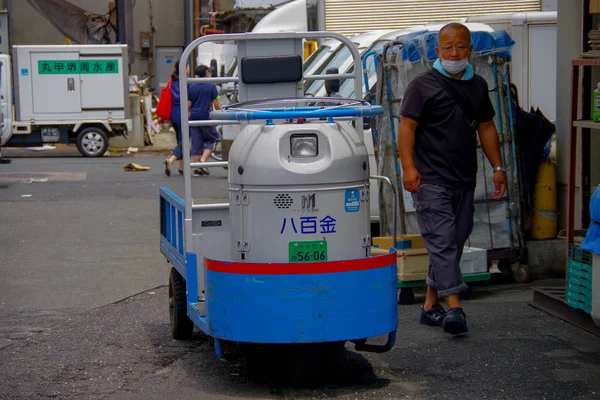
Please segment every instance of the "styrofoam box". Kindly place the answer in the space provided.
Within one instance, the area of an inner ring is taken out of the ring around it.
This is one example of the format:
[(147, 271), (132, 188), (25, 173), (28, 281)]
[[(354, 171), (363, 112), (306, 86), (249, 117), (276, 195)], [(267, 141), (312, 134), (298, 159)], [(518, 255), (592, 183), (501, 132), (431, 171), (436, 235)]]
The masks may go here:
[(464, 247), (462, 258), (460, 263), (460, 267), (463, 274), (482, 273), (488, 272), (488, 267), (487, 250), (478, 248)]
[(600, 256), (594, 253), (592, 264), (592, 310), (591, 315), (594, 322), (596, 326), (600, 327)]

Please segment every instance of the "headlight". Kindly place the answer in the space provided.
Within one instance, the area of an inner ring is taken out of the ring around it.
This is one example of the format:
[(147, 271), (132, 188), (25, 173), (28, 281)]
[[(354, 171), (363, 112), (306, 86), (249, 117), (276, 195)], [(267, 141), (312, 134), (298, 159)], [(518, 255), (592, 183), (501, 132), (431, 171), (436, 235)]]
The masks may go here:
[(303, 158), (316, 157), (318, 154), (318, 142), (317, 135), (313, 134), (307, 135), (291, 135), (291, 156), (297, 158)]

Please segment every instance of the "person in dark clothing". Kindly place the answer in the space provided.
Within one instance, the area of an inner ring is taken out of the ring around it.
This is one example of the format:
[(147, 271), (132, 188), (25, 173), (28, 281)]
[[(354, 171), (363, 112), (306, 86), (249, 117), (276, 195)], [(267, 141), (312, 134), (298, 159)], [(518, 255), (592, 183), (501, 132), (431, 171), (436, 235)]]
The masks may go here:
[[(179, 61), (177, 61), (173, 70), (171, 78), (172, 86), (171, 84), (172, 102), (170, 117), (171, 124), (176, 133), (177, 145), (172, 151), (172, 155), (164, 161), (165, 169), (165, 174), (169, 177), (171, 173), (170, 168), (175, 161), (179, 160), (179, 166), (178, 170), (181, 175), (183, 172), (183, 162), (182, 143), (181, 120), (180, 90), (179, 75)], [(189, 64), (187, 67), (187, 75), (189, 75)]]
[(11, 160), (7, 158), (3, 157), (2, 153), (2, 149), (0, 144), (0, 164), (10, 164), (12, 160)]
[[(442, 326), (445, 331), (454, 334), (468, 332), (466, 316), (460, 304), (459, 293), (467, 288), (462, 278), (460, 264), (463, 248), (473, 229), (474, 199), (477, 171), (477, 134), (486, 156), (494, 169), (494, 199), (501, 199), (506, 189), (506, 179), (502, 163), (498, 132), (493, 120), (495, 112), (489, 97), (487, 82), (480, 76), (475, 74), (468, 60), (473, 50), (470, 31), (465, 25), (451, 22), (440, 30), (436, 50), (438, 57), (432, 70), (417, 76), (407, 87), (402, 103), (398, 145), (402, 164), (404, 188), (412, 193), (421, 233), (430, 258), (425, 302), (421, 310), (421, 323)], [(447, 312), (439, 303), (443, 297), (448, 307)]]
[[(220, 108), (218, 92), (216, 86), (211, 83), (196, 83), (189, 86), (190, 116), (190, 120), (208, 120), (211, 109), (219, 110)], [(192, 140), (192, 155), (194, 162), (206, 162), (212, 153), (214, 144), (218, 139), (218, 134), (214, 126), (205, 126), (201, 127), (190, 127), (190, 133)], [(210, 68), (204, 65), (200, 65), (195, 70), (196, 77), (200, 78), (212, 76)], [(211, 174), (207, 168), (199, 168), (194, 171), (195, 176), (207, 175)]]

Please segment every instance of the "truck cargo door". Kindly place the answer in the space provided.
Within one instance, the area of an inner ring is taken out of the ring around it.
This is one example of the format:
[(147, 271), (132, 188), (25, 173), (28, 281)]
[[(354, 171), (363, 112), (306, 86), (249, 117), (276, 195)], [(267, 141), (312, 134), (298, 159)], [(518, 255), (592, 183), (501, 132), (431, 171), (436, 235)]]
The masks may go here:
[(52, 53), (32, 53), (31, 56), (33, 108), (34, 113), (81, 113), (80, 72), (79, 54), (75, 52)]
[(557, 24), (536, 25), (532, 24), (529, 28), (529, 53), (528, 66), (529, 82), (528, 93), (529, 104), (521, 104), (527, 110), (531, 107), (539, 107), (549, 120), (556, 120), (556, 108), (557, 100), (556, 96), (557, 56)]
[(80, 63), (87, 66), (86, 71), (81, 71), (81, 106), (84, 111), (124, 109), (125, 105), (125, 78), (128, 74), (123, 69), (122, 58), (120, 54), (112, 56), (108, 55), (104, 56), (96, 56), (80, 54)]
[(0, 132), (0, 144), (5, 144), (10, 138), (12, 134), (13, 109), (12, 106), (12, 90), (10, 70), (10, 59), (8, 55), (0, 55), (0, 105), (1, 109), (0, 116), (2, 128)]

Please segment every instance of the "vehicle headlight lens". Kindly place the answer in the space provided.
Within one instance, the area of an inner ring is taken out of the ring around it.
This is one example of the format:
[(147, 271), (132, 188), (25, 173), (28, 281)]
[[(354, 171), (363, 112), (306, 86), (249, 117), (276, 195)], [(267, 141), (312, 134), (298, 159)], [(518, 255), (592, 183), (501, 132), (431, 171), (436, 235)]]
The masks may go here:
[(317, 135), (313, 134), (308, 135), (291, 135), (291, 153), (292, 157), (299, 158), (303, 158), (316, 157), (318, 154), (318, 140)]

